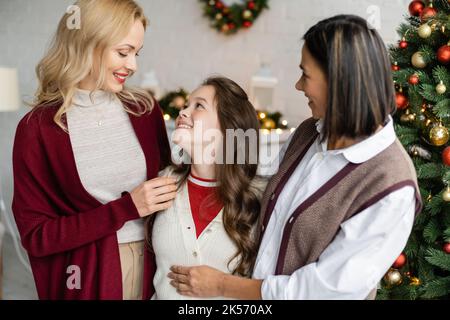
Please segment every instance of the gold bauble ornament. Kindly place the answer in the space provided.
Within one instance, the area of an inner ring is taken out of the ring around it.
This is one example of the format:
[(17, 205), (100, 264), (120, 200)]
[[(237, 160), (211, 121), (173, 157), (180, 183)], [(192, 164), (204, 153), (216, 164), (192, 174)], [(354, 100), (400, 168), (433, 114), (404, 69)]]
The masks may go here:
[(422, 24), (418, 29), (418, 34), (421, 38), (425, 39), (429, 37), (430, 37), (431, 33), (432, 33), (432, 29), (429, 25), (425, 23), (426, 24)]
[(221, 20), (223, 17), (224, 16), (220, 13), (217, 13), (215, 17), (216, 20)]
[(426, 67), (427, 63), (426, 63), (424, 58), (422, 52), (419, 51), (419, 52), (414, 53), (411, 59), (412, 64), (417, 68), (422, 69)]
[(446, 87), (443, 82), (444, 81), (440, 81), (440, 82), (436, 87), (436, 92), (441, 95), (445, 94), (447, 88)]
[(416, 117), (416, 114), (411, 114), (409, 109), (407, 109), (405, 113), (400, 117), (401, 122), (407, 123), (415, 121)]
[(249, 10), (245, 10), (242, 15), (244, 19), (250, 19), (253, 15), (251, 11)]
[(429, 133), (430, 142), (435, 146), (439, 147), (444, 145), (448, 142), (450, 137), (448, 129), (445, 127), (440, 123), (440, 124), (432, 128)]
[(263, 120), (262, 129), (266, 129), (271, 130), (276, 128), (276, 124), (274, 120), (268, 118)]
[(447, 188), (445, 192), (444, 190), (442, 197), (445, 202), (450, 202), (450, 186), (448, 187)]
[(396, 286), (401, 284), (403, 279), (401, 274), (398, 270), (394, 269), (392, 269), (388, 271), (384, 278), (385, 282), (390, 286)]
[(404, 113), (406, 114), (401, 115), (400, 120), (401, 122), (405, 123), (409, 122), (409, 114), (408, 114)]
[(417, 286), (421, 285), (420, 279), (416, 277), (411, 277), (410, 280), (410, 285), (413, 286)]

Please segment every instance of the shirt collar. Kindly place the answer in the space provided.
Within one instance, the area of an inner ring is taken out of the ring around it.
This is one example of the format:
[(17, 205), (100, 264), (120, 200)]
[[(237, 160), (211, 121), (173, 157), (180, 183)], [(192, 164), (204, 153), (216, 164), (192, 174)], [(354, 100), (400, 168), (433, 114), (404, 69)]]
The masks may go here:
[(207, 187), (211, 188), (219, 186), (218, 185), (217, 181), (201, 179), (196, 177), (191, 174), (189, 174), (188, 179), (191, 182), (196, 185), (203, 187)]
[[(383, 151), (395, 142), (396, 134), (394, 128), (392, 116), (389, 116), (389, 121), (382, 129), (371, 136), (360, 142), (347, 148), (327, 151), (327, 145), (328, 141), (326, 139), (321, 145), (323, 152), (329, 152), (335, 154), (342, 154), (350, 162), (356, 164), (363, 163), (374, 157)], [(321, 133), (323, 128), (323, 121), (321, 118), (316, 124), (316, 128), (319, 133)]]
[(87, 90), (84, 90), (77, 88), (74, 94), (72, 101), (73, 104), (80, 107), (91, 107), (99, 105), (104, 103), (108, 103), (112, 101), (114, 95), (110, 92), (105, 91), (101, 90), (97, 90), (92, 92)]

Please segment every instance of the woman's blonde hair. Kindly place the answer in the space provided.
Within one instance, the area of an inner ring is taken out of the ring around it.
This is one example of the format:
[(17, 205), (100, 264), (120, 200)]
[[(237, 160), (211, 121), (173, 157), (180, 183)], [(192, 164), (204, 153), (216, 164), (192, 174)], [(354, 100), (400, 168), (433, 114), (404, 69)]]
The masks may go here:
[[(36, 68), (39, 85), (32, 107), (44, 107), (58, 103), (62, 103), (54, 117), (55, 123), (67, 132), (67, 127), (63, 121), (63, 117), (71, 105), (77, 85), (88, 76), (93, 69), (94, 63), (94, 57), (97, 53), (100, 58), (99, 78), (96, 84), (97, 89), (101, 89), (105, 83), (106, 72), (103, 63), (107, 49), (121, 41), (127, 34), (134, 23), (140, 21), (146, 30), (148, 23), (141, 7), (134, 0), (79, 0), (74, 4), (80, 13), (80, 28), (71, 29), (67, 22), (71, 18), (71, 14), (65, 13), (59, 23), (58, 28), (49, 49), (44, 57), (39, 63)], [(146, 90), (135, 88), (124, 88), (117, 96), (124, 104), (124, 108), (127, 112), (137, 115), (142, 115), (153, 108), (153, 101)], [(138, 107), (132, 109), (126, 104)]]

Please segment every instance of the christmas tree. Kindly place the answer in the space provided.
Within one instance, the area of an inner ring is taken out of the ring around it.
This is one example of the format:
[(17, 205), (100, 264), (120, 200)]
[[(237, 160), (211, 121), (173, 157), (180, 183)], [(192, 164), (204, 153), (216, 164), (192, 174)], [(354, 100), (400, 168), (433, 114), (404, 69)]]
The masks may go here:
[(436, 0), (434, 1), (412, 1), (409, 6), (409, 14), (398, 30), (401, 39), (397, 45), (390, 47), (393, 73), (396, 89), (397, 112), (395, 118), (397, 136), (411, 156), (417, 172), (424, 208), (417, 218), (410, 238), (404, 251), (385, 276), (378, 297), (380, 299), (446, 299), (450, 297), (450, 151), (449, 143), (450, 101), (450, 0)]

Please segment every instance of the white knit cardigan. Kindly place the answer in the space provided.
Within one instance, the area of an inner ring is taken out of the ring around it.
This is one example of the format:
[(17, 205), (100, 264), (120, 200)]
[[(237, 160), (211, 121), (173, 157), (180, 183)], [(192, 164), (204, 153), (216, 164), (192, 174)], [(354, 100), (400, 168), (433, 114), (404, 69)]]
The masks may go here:
[[(153, 281), (155, 289), (155, 294), (151, 299), (170, 300), (187, 300), (192, 298), (179, 295), (174, 287), (170, 286), (170, 280), (167, 276), (171, 266), (176, 265), (188, 266), (207, 265), (227, 273), (232, 273), (240, 257), (235, 258), (229, 263), (230, 259), (235, 255), (237, 248), (227, 234), (222, 221), (223, 208), (216, 217), (204, 230), (197, 239), (195, 226), (191, 212), (187, 184), (186, 182), (180, 189), (172, 207), (157, 214), (153, 227), (152, 238), (152, 244), (156, 258), (157, 270)], [(257, 177), (251, 185), (260, 197), (267, 183), (265, 179)], [(174, 176), (171, 169), (166, 169), (159, 175), (166, 176)], [(223, 297), (216, 297), (215, 299), (226, 299)]]

